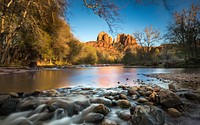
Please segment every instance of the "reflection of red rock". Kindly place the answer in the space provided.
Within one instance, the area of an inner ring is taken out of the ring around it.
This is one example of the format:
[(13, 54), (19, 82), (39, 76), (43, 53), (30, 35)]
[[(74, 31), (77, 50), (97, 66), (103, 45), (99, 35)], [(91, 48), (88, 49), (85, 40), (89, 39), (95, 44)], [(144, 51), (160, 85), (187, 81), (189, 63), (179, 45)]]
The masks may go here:
[[(104, 68), (99, 68), (96, 73), (97, 76), (101, 76), (102, 77), (98, 77), (97, 81), (98, 85), (98, 87), (105, 88), (107, 88), (117, 86), (117, 79), (120, 79), (118, 78), (120, 77), (115, 74), (120, 74), (121, 71), (122, 73), (121, 68), (112, 67), (106, 68), (108, 67), (102, 67)], [(113, 75), (114, 74), (116, 75)]]

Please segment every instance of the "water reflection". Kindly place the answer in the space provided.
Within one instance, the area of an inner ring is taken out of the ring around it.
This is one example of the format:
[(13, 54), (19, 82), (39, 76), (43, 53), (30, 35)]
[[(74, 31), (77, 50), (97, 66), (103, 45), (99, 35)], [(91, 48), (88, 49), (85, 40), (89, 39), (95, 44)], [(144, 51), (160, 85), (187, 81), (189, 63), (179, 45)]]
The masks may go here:
[[(60, 70), (49, 70), (33, 72), (29, 72), (25, 73), (17, 74), (6, 75), (0, 76), (0, 93), (4, 93), (12, 91), (15, 92), (21, 92), (19, 91), (29, 92), (38, 89), (44, 90), (49, 89), (63, 87), (81, 86), (92, 87), (101, 87), (106, 88), (118, 86), (118, 81), (121, 84), (134, 85), (136, 80), (140, 79), (146, 82), (149, 81), (148, 78), (141, 74), (159, 73), (180, 72), (186, 72), (190, 73), (195, 72), (199, 72), (199, 69), (185, 69), (177, 68), (173, 69), (157, 68), (124, 68), (119, 66), (117, 67), (103, 67), (81, 68), (70, 69)], [(162, 84), (157, 81), (153, 81), (154, 83), (159, 84), (162, 86), (167, 86), (166, 84)]]

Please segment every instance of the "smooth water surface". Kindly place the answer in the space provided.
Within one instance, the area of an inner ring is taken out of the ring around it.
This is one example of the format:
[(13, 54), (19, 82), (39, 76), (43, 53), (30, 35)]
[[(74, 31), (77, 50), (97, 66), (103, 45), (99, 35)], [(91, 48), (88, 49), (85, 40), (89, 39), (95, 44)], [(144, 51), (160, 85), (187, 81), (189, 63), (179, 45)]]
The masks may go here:
[(123, 66), (112, 66), (108, 67), (98, 67), (80, 68), (58, 69), (51, 69), (39, 71), (29, 72), (18, 74), (4, 75), (0, 76), (0, 93), (13, 92), (29, 92), (33, 91), (37, 89), (44, 90), (63, 87), (72, 87), (76, 86), (93, 87), (99, 87), (104, 88), (115, 87), (119, 85), (120, 84), (124, 85), (122, 84), (134, 85), (138, 79), (142, 80), (142, 81), (160, 85), (160, 86), (165, 87), (168, 85), (153, 78), (149, 78), (141, 74), (163, 73), (173, 73), (188, 72), (192, 71), (193, 72), (197, 70), (193, 69), (187, 69), (177, 68), (173, 69), (169, 68), (123, 68)]

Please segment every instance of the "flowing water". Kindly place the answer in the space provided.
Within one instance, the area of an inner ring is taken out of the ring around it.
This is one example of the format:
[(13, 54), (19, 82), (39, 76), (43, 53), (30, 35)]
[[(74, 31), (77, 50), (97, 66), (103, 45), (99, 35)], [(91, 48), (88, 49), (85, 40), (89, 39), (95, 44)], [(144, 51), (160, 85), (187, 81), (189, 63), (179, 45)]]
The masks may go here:
[[(115, 94), (118, 92), (126, 92), (120, 88), (110, 88), (125, 84), (130, 85), (134, 85), (139, 82), (143, 81), (150, 84), (156, 84), (165, 88), (167, 88), (167, 84), (157, 79), (144, 76), (143, 74), (162, 73), (188, 73), (192, 72), (193, 73), (199, 70), (197, 69), (187, 69), (177, 68), (173, 69), (159, 68), (124, 68), (121, 66), (112, 66), (108, 67), (99, 67), (81, 68), (59, 69), (51, 69), (40, 71), (29, 72), (18, 74), (6, 75), (0, 76), (0, 92), (4, 93), (12, 91), (17, 92), (28, 92), (32, 91), (36, 89), (44, 90), (56, 88), (60, 88), (59, 92), (65, 95), (58, 97), (28, 97), (20, 99), (17, 110), (20, 112), (13, 113), (8, 116), (0, 118), (0, 125), (20, 125), (24, 124), (33, 125), (76, 125), (84, 123), (85, 118), (91, 111), (93, 107), (98, 104), (89, 104), (82, 110), (80, 110), (76, 115), (76, 113), (71, 116), (69, 114), (73, 112), (74, 107), (72, 106), (78, 102), (82, 102), (77, 104), (87, 104), (91, 98), (101, 98), (104, 94), (109, 93)], [(115, 121), (120, 125), (129, 125), (129, 123), (120, 119), (117, 115), (117, 112), (124, 111), (130, 112), (129, 109), (122, 109), (118, 107), (110, 107), (111, 111), (110, 110), (109, 114), (105, 117), (111, 120)], [(62, 104), (67, 105), (66, 109), (64, 108), (58, 108), (52, 113), (47, 110), (47, 103), (53, 100), (57, 100), (57, 102), (62, 102)], [(20, 110), (20, 106), (21, 107), (32, 104), (37, 104), (36, 108), (26, 111)], [(179, 119), (185, 119), (189, 124), (198, 125), (199, 121), (198, 119), (193, 120), (190, 122), (187, 117), (184, 116)], [(90, 87), (94, 89), (91, 90), (83, 90), (76, 86)], [(41, 119), (51, 117), (50, 119), (41, 123)], [(131, 105), (136, 105), (136, 101), (131, 101)], [(63, 88), (65, 87), (74, 87), (72, 88)], [(178, 121), (173, 121), (174, 124)], [(83, 105), (79, 105), (80, 107)]]
[(161, 82), (153, 78), (149, 78), (143, 75), (144, 74), (161, 73), (168, 73), (193, 72), (198, 71), (198, 69), (194, 69), (172, 68), (125, 68), (122, 66), (110, 66), (108, 67), (94, 67), (80, 68), (58, 69), (48, 69), (40, 71), (35, 71), (17, 74), (5, 75), (0, 76), (0, 93), (15, 92), (29, 92), (33, 91), (37, 89), (44, 90), (63, 87), (68, 87), (81, 86), (88, 87), (105, 88), (114, 87), (118, 86), (118, 83), (123, 84), (134, 85), (135, 81), (139, 80), (148, 82), (149, 83), (154, 83), (166, 88), (167, 84)]

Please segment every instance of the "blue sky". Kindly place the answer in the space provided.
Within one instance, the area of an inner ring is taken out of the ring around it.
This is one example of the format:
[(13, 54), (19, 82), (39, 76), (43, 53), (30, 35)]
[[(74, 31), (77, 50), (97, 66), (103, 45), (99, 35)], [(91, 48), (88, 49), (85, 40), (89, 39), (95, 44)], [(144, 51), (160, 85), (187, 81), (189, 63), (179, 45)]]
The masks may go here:
[[(159, 5), (147, 5), (135, 4), (134, 0), (129, 0), (129, 4), (128, 5), (126, 4), (128, 0), (115, 0), (117, 4), (123, 6), (120, 10), (120, 17), (122, 22), (120, 25), (120, 30), (117, 31), (120, 33), (133, 34), (133, 32), (138, 30), (142, 31), (146, 26), (150, 26), (151, 25), (155, 28), (160, 30), (162, 35), (166, 32), (166, 28), (167, 24), (170, 20), (170, 13), (163, 5), (162, 0), (155, 0), (158, 1)], [(71, 4), (69, 8), (70, 13), (72, 13), (68, 16), (69, 18), (69, 23), (71, 27), (73, 33), (75, 37), (79, 39), (82, 42), (92, 41), (96, 40), (98, 34), (102, 31), (109, 33), (109, 29), (108, 26), (103, 19), (102, 19), (96, 15), (90, 10), (85, 7), (83, 3), (83, 0), (71, 0)], [(192, 3), (199, 4), (200, 4), (200, 0), (167, 0), (169, 5), (173, 6), (173, 10), (181, 10), (181, 9), (190, 7)]]

